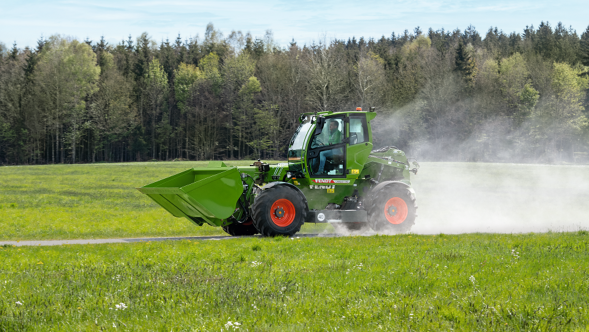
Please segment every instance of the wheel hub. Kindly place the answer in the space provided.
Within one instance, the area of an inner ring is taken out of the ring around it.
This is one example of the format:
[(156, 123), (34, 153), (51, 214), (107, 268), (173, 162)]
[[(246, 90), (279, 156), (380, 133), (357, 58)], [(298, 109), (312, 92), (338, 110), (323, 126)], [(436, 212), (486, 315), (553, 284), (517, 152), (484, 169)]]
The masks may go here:
[(290, 200), (285, 198), (282, 198), (275, 201), (270, 208), (268, 212), (271, 219), (274, 224), (279, 227), (286, 227), (292, 224), (295, 219), (296, 214), (296, 210), (294, 204)]
[(279, 207), (275, 209), (274, 214), (277, 218), (282, 218), (285, 214), (285, 212), (283, 208), (281, 207)]
[(384, 216), (387, 221), (392, 224), (400, 224), (404, 222), (408, 215), (409, 211), (408, 207), (406, 203), (402, 198), (398, 197), (393, 197), (386, 201), (383, 211)]
[(392, 205), (388, 207), (387, 212), (388, 215), (391, 216), (391, 217), (396, 215), (398, 210), (394, 205)]

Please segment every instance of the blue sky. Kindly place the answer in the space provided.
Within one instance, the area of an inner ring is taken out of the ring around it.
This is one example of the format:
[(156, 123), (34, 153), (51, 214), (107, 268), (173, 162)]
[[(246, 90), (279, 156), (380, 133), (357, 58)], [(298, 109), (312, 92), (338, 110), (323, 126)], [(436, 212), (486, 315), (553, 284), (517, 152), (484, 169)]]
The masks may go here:
[(463, 30), (472, 23), (483, 36), (490, 26), (495, 26), (507, 32), (521, 32), (527, 24), (536, 26), (542, 21), (548, 21), (554, 26), (560, 21), (582, 33), (589, 24), (589, 0), (535, 1), (505, 1), (429, 0), (351, 1), (347, 0), (297, 1), (190, 1), (182, 0), (160, 1), (109, 0), (95, 1), (60, 0), (32, 1), (0, 0), (0, 41), (10, 47), (15, 40), (19, 47), (34, 46), (41, 35), (47, 37), (57, 33), (81, 39), (88, 38), (95, 41), (104, 36), (109, 43), (117, 43), (131, 34), (134, 38), (145, 30), (158, 42), (167, 38), (173, 41), (180, 32), (183, 39), (203, 35), (207, 24), (211, 22), (227, 36), (232, 30), (238, 30), (262, 37), (267, 29), (271, 29), (277, 42), (284, 47), (293, 37), (299, 44), (310, 43), (323, 37), (345, 39), (353, 36), (376, 37), (387, 36), (420, 26), (425, 32), (428, 28), (452, 30), (458, 28)]

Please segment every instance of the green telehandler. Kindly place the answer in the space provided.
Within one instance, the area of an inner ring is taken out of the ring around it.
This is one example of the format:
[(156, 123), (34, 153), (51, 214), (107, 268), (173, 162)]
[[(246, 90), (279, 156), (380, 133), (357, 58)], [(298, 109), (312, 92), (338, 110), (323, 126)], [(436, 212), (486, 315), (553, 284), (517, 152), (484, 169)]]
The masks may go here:
[(292, 236), (299, 231), (304, 223), (331, 223), (337, 229), (357, 230), (367, 225), (377, 232), (401, 233), (409, 231), (415, 221), (417, 208), (414, 191), (410, 182), (410, 173), (416, 174), (419, 167), (417, 162), (408, 160), (404, 152), (394, 147), (372, 150), (372, 134), (370, 122), (377, 116), (373, 108), (366, 112), (357, 107), (356, 111), (305, 113), (300, 116), (300, 124), (289, 143), (288, 162), (272, 165), (259, 161), (244, 167), (228, 167), (221, 161), (210, 161), (207, 167), (193, 168), (172, 176), (147, 185), (138, 189), (176, 217), (185, 217), (200, 226), (204, 224), (222, 227), (230, 235)]

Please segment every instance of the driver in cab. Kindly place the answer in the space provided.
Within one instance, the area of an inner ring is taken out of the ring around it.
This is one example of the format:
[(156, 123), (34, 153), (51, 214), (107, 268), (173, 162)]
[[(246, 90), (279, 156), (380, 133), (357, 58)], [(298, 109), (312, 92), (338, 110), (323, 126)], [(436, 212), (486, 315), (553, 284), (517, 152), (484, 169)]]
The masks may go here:
[[(341, 143), (342, 139), (342, 132), (338, 129), (339, 125), (337, 121), (331, 121), (329, 124), (328, 145), (332, 145)], [(324, 174), (324, 168), (326, 161), (327, 157), (333, 158), (333, 150), (326, 150), (320, 152), (320, 163), (317, 175), (318, 174)]]

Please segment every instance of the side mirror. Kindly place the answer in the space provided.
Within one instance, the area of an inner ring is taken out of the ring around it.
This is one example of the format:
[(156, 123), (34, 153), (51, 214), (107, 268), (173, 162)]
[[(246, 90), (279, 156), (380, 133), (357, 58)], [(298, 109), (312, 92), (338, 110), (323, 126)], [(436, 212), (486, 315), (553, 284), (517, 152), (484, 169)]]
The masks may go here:
[(317, 127), (315, 131), (314, 136), (320, 135), (322, 132), (323, 127), (325, 123), (325, 118), (321, 116), (317, 118), (316, 123)]

